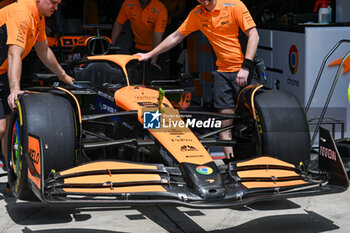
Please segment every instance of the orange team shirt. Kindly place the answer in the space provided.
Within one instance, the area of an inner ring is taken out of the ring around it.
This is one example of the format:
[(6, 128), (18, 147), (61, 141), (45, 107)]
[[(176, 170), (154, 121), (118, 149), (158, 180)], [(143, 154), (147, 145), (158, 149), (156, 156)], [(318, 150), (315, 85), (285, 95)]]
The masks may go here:
[(240, 70), (244, 58), (238, 38), (239, 32), (239, 27), (244, 32), (256, 26), (246, 6), (239, 0), (218, 0), (214, 10), (210, 13), (203, 7), (199, 5), (192, 10), (187, 18), (182, 25), (178, 29), (180, 33), (186, 36), (192, 32), (199, 30), (207, 37), (214, 50), (217, 57), (216, 65), (218, 66), (218, 71), (225, 72), (236, 72)]
[(7, 55), (8, 45), (18, 45), (24, 49), (21, 59), (23, 59), (32, 49), (36, 42), (40, 42), (46, 40), (45, 27), (45, 18), (39, 16), (35, 0), (22, 0), (12, 4), (0, 9), (0, 33), (2, 38), (0, 38), (0, 74), (6, 73), (8, 68)]
[(135, 48), (146, 51), (149, 51), (153, 49), (154, 36), (154, 32), (159, 32), (164, 33), (167, 23), (167, 10), (165, 6), (158, 0), (152, 0), (146, 8), (142, 9), (140, 5), (139, 0), (126, 0), (123, 4), (118, 15), (117, 19), (116, 19), (118, 23), (123, 24), (128, 20), (130, 21), (134, 36), (135, 44)]

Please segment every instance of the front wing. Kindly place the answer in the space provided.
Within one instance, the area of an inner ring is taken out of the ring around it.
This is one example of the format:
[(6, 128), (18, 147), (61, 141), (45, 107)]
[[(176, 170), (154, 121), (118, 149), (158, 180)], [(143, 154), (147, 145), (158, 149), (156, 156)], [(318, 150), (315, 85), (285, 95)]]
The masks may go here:
[[(210, 195), (206, 195), (199, 190), (190, 189), (183, 175), (183, 167), (166, 167), (161, 164), (140, 163), (127, 161), (97, 161), (84, 164), (59, 172), (52, 171), (47, 180), (41, 178), (35, 182), (29, 165), (28, 172), (29, 182), (34, 192), (42, 201), (52, 204), (74, 204), (86, 206), (114, 205), (163, 204), (172, 204), (198, 208), (214, 208), (243, 206), (253, 202), (281, 198), (299, 197), (342, 192), (348, 189), (349, 183), (348, 178), (335, 144), (328, 131), (321, 129), (320, 134), (319, 167), (318, 171), (303, 170), (283, 161), (275, 158), (263, 156), (244, 161), (231, 163), (227, 166), (222, 166), (218, 171), (223, 181), (223, 189), (209, 189)], [(207, 179), (209, 184), (215, 180)]]

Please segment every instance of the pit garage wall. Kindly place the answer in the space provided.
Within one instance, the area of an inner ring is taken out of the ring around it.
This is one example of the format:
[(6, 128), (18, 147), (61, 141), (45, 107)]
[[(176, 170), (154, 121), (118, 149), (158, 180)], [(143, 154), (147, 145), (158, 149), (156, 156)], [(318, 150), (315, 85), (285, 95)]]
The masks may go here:
[[(258, 53), (265, 61), (268, 68), (266, 86), (275, 89), (279, 88), (290, 92), (296, 95), (302, 105), (306, 105), (324, 58), (327, 54), (337, 42), (343, 39), (350, 39), (350, 27), (335, 27), (326, 26), (322, 27), (305, 27), (305, 32), (294, 32), (274, 30), (259, 29), (260, 40)], [(319, 86), (315, 94), (308, 116), (309, 119), (318, 118), (322, 108), (324, 105), (331, 86), (337, 72), (338, 66), (328, 66), (328, 64), (345, 56), (350, 50), (350, 44), (344, 44), (338, 48), (334, 54), (329, 58), (324, 69)], [(337, 120), (341, 120), (345, 122), (345, 137), (350, 137), (350, 106), (346, 96), (347, 90), (350, 80), (350, 71), (341, 75), (334, 92), (326, 116)], [(335, 138), (341, 138), (340, 127), (337, 124)], [(311, 132), (315, 129), (310, 124)], [(331, 129), (325, 125), (322, 126)]]

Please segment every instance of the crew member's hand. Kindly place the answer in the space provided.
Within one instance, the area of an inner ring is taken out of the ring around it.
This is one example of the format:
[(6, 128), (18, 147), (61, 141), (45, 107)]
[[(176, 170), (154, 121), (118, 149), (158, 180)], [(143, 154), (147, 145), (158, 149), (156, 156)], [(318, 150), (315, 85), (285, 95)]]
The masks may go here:
[(139, 57), (139, 61), (146, 61), (150, 59), (151, 57), (146, 53), (139, 53), (132, 55), (134, 56), (138, 56)]
[(28, 91), (14, 90), (16, 91), (11, 91), (10, 96), (9, 94), (7, 101), (8, 99), (8, 104), (11, 109), (12, 110), (13, 110), (17, 107), (16, 102), (16, 101), (18, 97), (18, 95), (24, 94), (25, 93), (29, 93), (29, 91)]
[(247, 85), (247, 82), (249, 74), (249, 70), (245, 68), (241, 68), (237, 75), (235, 82), (238, 83), (236, 84), (242, 87)]
[(69, 85), (73, 85), (75, 80), (75, 79), (70, 76), (66, 74), (64, 74), (61, 78), (60, 76), (60, 80), (65, 83)]

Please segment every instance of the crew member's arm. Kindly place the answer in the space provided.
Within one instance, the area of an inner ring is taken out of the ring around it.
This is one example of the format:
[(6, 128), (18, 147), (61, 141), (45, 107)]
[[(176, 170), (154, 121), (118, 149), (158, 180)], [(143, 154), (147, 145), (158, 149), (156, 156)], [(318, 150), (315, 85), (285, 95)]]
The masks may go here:
[[(162, 40), (163, 34), (162, 32), (154, 32), (154, 43), (153, 48), (155, 48), (160, 44)], [(158, 56), (158, 55), (154, 56), (153, 55), (151, 62), (151, 64), (159, 68), (160, 69), (161, 69), (159, 65), (156, 64)]]
[(16, 100), (17, 100), (18, 95), (22, 94), (25, 92), (20, 90), (20, 83), (22, 67), (22, 62), (21, 57), (24, 51), (25, 50), (21, 47), (17, 45), (9, 45), (8, 54), (8, 73), (7, 71), (8, 77), (10, 90), (10, 94), (8, 97), (8, 103), (10, 108), (12, 109), (16, 108), (15, 101)]
[(115, 45), (115, 43), (117, 40), (120, 34), (123, 27), (123, 24), (121, 24), (116, 21), (115, 22), (113, 26), (111, 37), (112, 43), (112, 45)]
[[(248, 41), (246, 49), (245, 59), (249, 66), (254, 64), (253, 63), (254, 59), (257, 49), (259, 41), (259, 36), (256, 28), (254, 27), (249, 29), (244, 33), (248, 36)], [(247, 85), (247, 82), (249, 74), (249, 69), (244, 67), (242, 67), (238, 73), (237, 75), (236, 82), (239, 86), (243, 86)]]
[(165, 52), (169, 50), (175, 46), (183, 40), (186, 37), (177, 30), (170, 35), (164, 40), (155, 48), (151, 51), (147, 53), (139, 53), (134, 55), (141, 57), (138, 59), (141, 61), (147, 60), (153, 57)]
[(247, 38), (248, 36), (248, 41), (247, 45), (245, 58), (251, 60), (252, 60), (256, 57), (255, 56), (257, 49), (259, 41), (259, 37), (257, 29), (254, 27), (255, 28), (248, 29), (246, 32)]
[(63, 69), (59, 64), (55, 56), (52, 51), (48, 46), (48, 44), (47, 40), (45, 40), (41, 42), (37, 42), (34, 47), (37, 54), (40, 59), (45, 65), (48, 68), (55, 74), (56, 74), (59, 79), (65, 83), (68, 84), (72, 85), (74, 81), (74, 79), (68, 75), (67, 75)]

